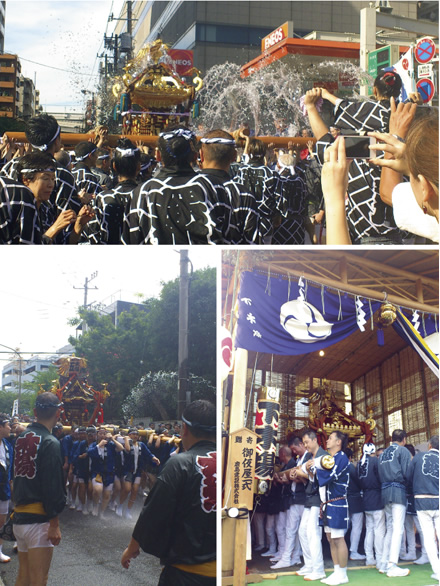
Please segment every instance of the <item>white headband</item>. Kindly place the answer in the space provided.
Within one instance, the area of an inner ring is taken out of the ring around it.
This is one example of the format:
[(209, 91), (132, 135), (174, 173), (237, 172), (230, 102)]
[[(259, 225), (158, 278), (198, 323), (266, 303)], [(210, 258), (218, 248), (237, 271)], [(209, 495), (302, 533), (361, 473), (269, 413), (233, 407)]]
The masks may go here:
[(281, 170), (282, 172), (284, 169), (288, 169), (290, 171), (291, 175), (295, 175), (296, 174), (295, 171), (294, 166), (288, 166), (284, 165), (278, 161), (277, 164), (278, 166)]
[(38, 150), (42, 151), (46, 151), (51, 143), (53, 143), (60, 133), (61, 129), (59, 125), (55, 134), (51, 140), (46, 144), (41, 145), (39, 146), (31, 144), (32, 147)]
[(368, 443), (363, 445), (363, 455), (361, 461), (361, 465), (364, 465), (366, 460), (367, 455), (370, 455), (376, 452), (376, 448), (374, 444), (370, 443)]
[(55, 168), (37, 169), (36, 168), (32, 169), (31, 169), (26, 168), (21, 170), (21, 173), (31, 173), (38, 172), (42, 173), (47, 172), (55, 172)]
[(216, 144), (216, 143), (228, 145), (236, 147), (236, 143), (234, 139), (228, 139), (217, 137), (219, 138), (202, 138), (199, 142), (206, 144)]
[(155, 159), (151, 159), (148, 163), (145, 163), (145, 164), (141, 166), (141, 171), (144, 171), (148, 169), (152, 164), (154, 160)]
[(169, 140), (175, 137), (180, 136), (181, 136), (187, 140), (191, 140), (195, 138), (195, 134), (191, 131), (187, 129), (178, 129), (168, 132), (160, 133), (159, 136), (160, 137), (166, 140)]
[(121, 155), (121, 157), (131, 157), (136, 155), (134, 154), (140, 150), (137, 148), (133, 149), (131, 148), (125, 149), (117, 147), (116, 148), (115, 150), (119, 152)]
[(110, 155), (109, 154), (106, 154), (98, 156), (98, 160), (102, 160), (110, 157)]
[(98, 148), (94, 148), (93, 150), (86, 154), (81, 157), (75, 156), (77, 162), (80, 161), (84, 160), (89, 156), (94, 153), (97, 149)]

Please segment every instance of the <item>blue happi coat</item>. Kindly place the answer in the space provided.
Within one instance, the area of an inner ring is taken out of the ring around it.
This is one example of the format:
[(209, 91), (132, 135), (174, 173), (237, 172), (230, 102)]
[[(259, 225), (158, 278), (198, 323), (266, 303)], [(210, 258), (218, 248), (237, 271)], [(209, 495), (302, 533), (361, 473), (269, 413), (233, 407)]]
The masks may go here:
[[(325, 506), (325, 514), (326, 520), (324, 524), (331, 528), (338, 529), (348, 529), (349, 517), (348, 509), (347, 492), (349, 481), (349, 462), (348, 458), (344, 452), (340, 451), (333, 456), (334, 464), (329, 470), (322, 466), (322, 458), (315, 459), (316, 475), (320, 487), (326, 487)], [(334, 499), (339, 499), (334, 502), (328, 502)]]
[[(408, 477), (412, 479), (413, 491), (415, 498), (415, 511), (428, 510), (438, 510), (439, 506), (439, 451), (433, 448), (427, 452), (419, 452), (412, 460), (409, 468)], [(422, 499), (417, 495), (423, 495)], [(433, 498), (426, 498), (430, 495)]]

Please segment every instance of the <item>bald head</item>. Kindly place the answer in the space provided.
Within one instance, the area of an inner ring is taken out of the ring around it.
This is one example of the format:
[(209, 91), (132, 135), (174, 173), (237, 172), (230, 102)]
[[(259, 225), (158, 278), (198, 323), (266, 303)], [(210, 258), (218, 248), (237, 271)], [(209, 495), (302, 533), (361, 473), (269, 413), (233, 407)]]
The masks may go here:
[(286, 463), (291, 459), (292, 455), (292, 453), (290, 448), (286, 446), (282, 446), (279, 451), (279, 458), (281, 462)]

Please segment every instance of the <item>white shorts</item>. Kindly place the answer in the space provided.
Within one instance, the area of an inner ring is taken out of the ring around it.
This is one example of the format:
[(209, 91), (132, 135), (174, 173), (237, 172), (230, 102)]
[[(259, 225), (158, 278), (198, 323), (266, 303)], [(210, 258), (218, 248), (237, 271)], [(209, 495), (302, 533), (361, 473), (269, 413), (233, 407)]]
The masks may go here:
[(0, 515), (7, 515), (9, 511), (9, 505), (10, 501), (8, 500), (6, 501), (0, 501)]
[(17, 543), (17, 547), (19, 552), (27, 553), (29, 549), (53, 547), (55, 546), (48, 540), (49, 522), (44, 523), (24, 524), (14, 524), (13, 528)]
[(331, 538), (340, 538), (345, 536), (346, 530), (344, 529), (339, 529), (331, 528), (327, 526), (324, 526), (324, 530), (327, 534), (329, 533)]
[(109, 491), (113, 490), (113, 483), (110, 484), (104, 487), (102, 482), (98, 482), (95, 478), (92, 481), (92, 483), (93, 487), (98, 486), (103, 487), (104, 492), (105, 491)]

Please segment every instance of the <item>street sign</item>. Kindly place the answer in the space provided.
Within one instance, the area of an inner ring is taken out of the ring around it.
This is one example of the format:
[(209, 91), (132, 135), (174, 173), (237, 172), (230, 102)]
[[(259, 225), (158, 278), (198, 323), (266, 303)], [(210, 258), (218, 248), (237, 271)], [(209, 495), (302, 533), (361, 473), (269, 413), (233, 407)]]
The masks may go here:
[(424, 64), (429, 63), (435, 55), (436, 51), (436, 47), (434, 42), (429, 38), (422, 38), (417, 44), (414, 53), (415, 58), (419, 64)]
[[(369, 52), (368, 57), (368, 74), (375, 80), (379, 70), (394, 65), (399, 59), (399, 47), (394, 45), (389, 45), (373, 51)], [(372, 94), (372, 85), (369, 89), (369, 93)]]
[(418, 68), (418, 73), (417, 78), (432, 77), (433, 75), (433, 68), (432, 64), (427, 64), (423, 65), (419, 65)]
[(292, 38), (293, 34), (293, 21), (287, 21), (267, 36), (262, 39), (261, 43), (261, 47), (262, 53), (268, 50), (273, 46), (282, 41), (288, 38)]
[(432, 100), (435, 92), (435, 88), (432, 80), (428, 78), (425, 78), (418, 81), (416, 85), (417, 90), (421, 97), (423, 102), (426, 103)]

